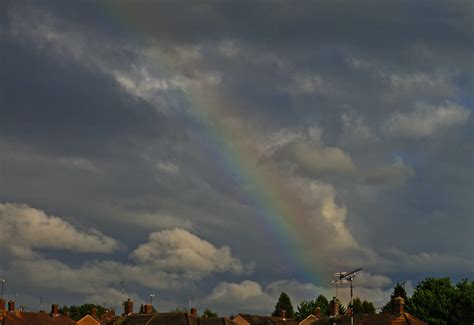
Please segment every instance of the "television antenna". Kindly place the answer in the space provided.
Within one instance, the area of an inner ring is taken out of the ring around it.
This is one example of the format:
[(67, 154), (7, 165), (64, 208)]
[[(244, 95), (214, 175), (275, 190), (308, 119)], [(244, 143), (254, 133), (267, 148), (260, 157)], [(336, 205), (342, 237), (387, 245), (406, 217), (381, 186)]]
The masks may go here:
[[(336, 284), (336, 291), (337, 289), (337, 284), (344, 284), (350, 282), (350, 305), (352, 309), (353, 307), (353, 281), (357, 273), (358, 272), (362, 270), (362, 268), (358, 268), (350, 272), (338, 272), (334, 273), (334, 275), (337, 279), (332, 281), (332, 283)], [(351, 325), (353, 325), (353, 314), (351, 310)]]
[(1, 298), (3, 301), (4, 295), (4, 287), (6, 280), (7, 279), (2, 279), (4, 278), (0, 279), (1, 285)]
[(124, 285), (125, 281), (121, 280), (123, 281), (120, 281), (121, 287), (122, 300), (122, 304), (124, 303), (125, 299), (125, 292)]

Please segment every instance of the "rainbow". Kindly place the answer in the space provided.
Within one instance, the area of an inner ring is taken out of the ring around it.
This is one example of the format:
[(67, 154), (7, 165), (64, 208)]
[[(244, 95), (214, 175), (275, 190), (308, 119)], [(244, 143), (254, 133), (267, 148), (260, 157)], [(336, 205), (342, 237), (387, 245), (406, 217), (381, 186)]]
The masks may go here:
[[(236, 144), (234, 140), (236, 135), (240, 133), (239, 123), (227, 123), (230, 118), (234, 121), (243, 122), (240, 118), (233, 113), (229, 107), (230, 103), (224, 103), (217, 94), (201, 89), (179, 91), (178, 99), (183, 108), (183, 120), (190, 125), (199, 136), (199, 140), (204, 150), (214, 158), (218, 165), (222, 174), (226, 176), (229, 182), (239, 185), (243, 195), (240, 199), (247, 204), (251, 205), (257, 212), (259, 225), (272, 242), (277, 252), (288, 267), (292, 274), (296, 274), (299, 281), (314, 283), (319, 283), (327, 280), (318, 266), (318, 261), (312, 260), (314, 256), (306, 253), (311, 250), (316, 249), (314, 234), (306, 224), (304, 216), (306, 212), (302, 208), (299, 198), (289, 190), (277, 167), (270, 162), (266, 162), (264, 166), (257, 163), (259, 159), (259, 154), (257, 148), (250, 144)], [(131, 16), (112, 1), (103, 3), (107, 13), (119, 24), (119, 28), (140, 38), (146, 36)], [(173, 76), (173, 57), (161, 54), (151, 62), (162, 78)], [(257, 138), (256, 131), (246, 130), (246, 134), (250, 140)]]

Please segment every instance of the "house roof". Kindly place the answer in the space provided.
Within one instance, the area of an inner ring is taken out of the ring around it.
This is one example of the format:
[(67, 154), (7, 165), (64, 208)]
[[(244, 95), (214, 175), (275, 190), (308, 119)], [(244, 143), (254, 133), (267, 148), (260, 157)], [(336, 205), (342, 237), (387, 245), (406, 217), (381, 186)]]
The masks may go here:
[(299, 324), (301, 324), (305, 322), (310, 319), (313, 319), (315, 321), (319, 319), (319, 318), (314, 315), (315, 314), (311, 314), (309, 315), (304, 319), (299, 322)]
[(50, 314), (42, 312), (15, 312), (13, 313), (6, 313), (4, 317), (3, 316), (3, 321), (8, 324), (19, 325), (31, 324), (32, 325), (72, 325), (77, 323), (66, 316), (60, 314), (52, 316)]
[(429, 324), (407, 313), (404, 313), (400, 315), (382, 314), (368, 315), (363, 318), (361, 325), (396, 325), (426, 325)]
[(99, 319), (98, 318), (91, 315), (86, 315), (78, 321), (77, 320), (77, 324), (99, 324), (101, 323)]
[(229, 319), (220, 317), (212, 318), (197, 318), (187, 313), (154, 313), (152, 314), (134, 314), (123, 316), (118, 317), (112, 324), (117, 325), (236, 325), (233, 321)]
[(289, 325), (295, 325), (299, 323), (296, 320), (292, 319), (288, 319), (279, 317), (269, 316), (263, 316), (247, 314), (240, 314), (236, 315), (242, 317), (248, 322), (253, 325), (266, 325), (264, 324), (271, 325), (284, 325), (282, 324)]

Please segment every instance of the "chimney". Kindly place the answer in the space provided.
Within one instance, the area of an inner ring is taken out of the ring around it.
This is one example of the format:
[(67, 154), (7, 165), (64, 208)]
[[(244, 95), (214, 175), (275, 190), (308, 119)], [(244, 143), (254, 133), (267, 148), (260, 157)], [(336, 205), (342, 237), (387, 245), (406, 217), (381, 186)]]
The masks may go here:
[(94, 306), (91, 311), (91, 317), (92, 315), (95, 319), (97, 316), (97, 308)]
[(123, 303), (124, 309), (124, 315), (128, 315), (133, 313), (133, 301), (132, 301), (129, 299)]
[(393, 311), (395, 315), (399, 315), (404, 313), (404, 299), (401, 297), (397, 297), (393, 299)]
[(1, 311), (5, 310), (6, 302), (6, 300), (2, 298), (0, 298), (0, 311)]
[(314, 316), (318, 319), (322, 318), (321, 317), (321, 309), (318, 305), (318, 308), (317, 306), (314, 312)]
[(332, 297), (334, 298), (330, 301), (330, 307), (329, 305), (330, 311), (330, 316), (335, 316), (339, 315), (339, 302), (336, 297)]
[(282, 309), (284, 310), (280, 310), (280, 317), (284, 319), (286, 318), (286, 310)]
[(58, 304), (52, 304), (51, 309), (51, 316), (57, 316), (59, 313), (59, 308)]
[(152, 314), (153, 312), (153, 306), (150, 304), (145, 304), (144, 306), (144, 310), (143, 310), (145, 314)]
[(190, 313), (192, 316), (197, 318), (198, 317), (197, 313), (197, 309), (193, 307), (193, 308), (190, 309)]
[(15, 301), (10, 300), (9, 302), (8, 300), (8, 311), (12, 313), (15, 311)]

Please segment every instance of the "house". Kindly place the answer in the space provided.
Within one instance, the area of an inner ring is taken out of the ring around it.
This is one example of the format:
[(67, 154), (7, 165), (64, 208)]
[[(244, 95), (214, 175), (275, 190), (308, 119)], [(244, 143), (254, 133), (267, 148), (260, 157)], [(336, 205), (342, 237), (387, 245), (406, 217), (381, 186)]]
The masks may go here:
[(197, 314), (197, 310), (192, 307), (189, 313), (160, 313), (155, 311), (149, 303), (141, 307), (141, 313), (133, 313), (133, 303), (130, 299), (124, 302), (124, 311), (123, 315), (114, 319), (114, 320), (106, 323), (109, 325), (238, 325), (230, 319), (224, 317), (208, 318), (199, 318)]
[(231, 320), (238, 325), (298, 325), (297, 321), (293, 319), (288, 319), (282, 315), (284, 317), (264, 316), (254, 315), (248, 314), (244, 314), (240, 313)]
[(90, 315), (86, 315), (78, 321), (77, 322), (78, 325), (100, 325), (101, 323), (101, 322), (96, 316)]
[(311, 325), (313, 324), (320, 319), (321, 319), (321, 308), (319, 307), (317, 307), (314, 312), (301, 321), (300, 320), (299, 325)]
[[(404, 298), (398, 297), (393, 300), (394, 306), (394, 313), (392, 314), (355, 315), (353, 318), (353, 324), (356, 325), (425, 325), (429, 324), (404, 311)], [(335, 298), (331, 301), (330, 308), (330, 317), (322, 317), (312, 323), (308, 321), (305, 325), (351, 325), (351, 315), (343, 315), (339, 314)]]
[(0, 299), (0, 324), (3, 325), (49, 325), (74, 325), (77, 323), (68, 317), (59, 313), (59, 308), (57, 304), (53, 304), (52, 308), (50, 313), (40, 312), (26, 312), (20, 311), (15, 309), (15, 301), (8, 301), (8, 308), (9, 309), (5, 310), (5, 301), (2, 299)]

